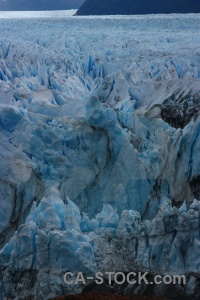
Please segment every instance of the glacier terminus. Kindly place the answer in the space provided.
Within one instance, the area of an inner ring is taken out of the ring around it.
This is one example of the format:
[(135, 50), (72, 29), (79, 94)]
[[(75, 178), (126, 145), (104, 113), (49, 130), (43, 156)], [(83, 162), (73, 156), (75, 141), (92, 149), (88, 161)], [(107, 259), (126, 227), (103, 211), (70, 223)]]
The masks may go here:
[(29, 18), (25, 18), (22, 13), (3, 13), (0, 19), (0, 275), (0, 299), (26, 300), (31, 299), (49, 299), (56, 296), (79, 293), (85, 288), (80, 284), (65, 285), (63, 277), (66, 272), (81, 273), (91, 277), (97, 272), (116, 272), (147, 271), (153, 274), (185, 274), (187, 278), (186, 286), (174, 286), (174, 291), (171, 295), (165, 286), (153, 286), (150, 292), (145, 286), (125, 286), (123, 292), (128, 295), (149, 293), (154, 296), (165, 296), (172, 300), (177, 294), (184, 299), (199, 299), (200, 253), (200, 60), (200, 14), (129, 16), (98, 16), (79, 17), (62, 12), (29, 13)]

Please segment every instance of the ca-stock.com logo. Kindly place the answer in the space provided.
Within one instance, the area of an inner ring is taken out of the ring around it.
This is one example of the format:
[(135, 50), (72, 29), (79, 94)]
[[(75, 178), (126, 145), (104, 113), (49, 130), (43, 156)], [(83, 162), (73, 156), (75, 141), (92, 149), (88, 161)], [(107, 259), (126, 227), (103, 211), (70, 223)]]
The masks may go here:
[(153, 284), (158, 285), (163, 284), (168, 285), (172, 284), (176, 285), (177, 284), (181, 285), (182, 284), (186, 284), (186, 276), (184, 275), (155, 275), (150, 281), (148, 278), (149, 273), (147, 272), (143, 273), (143, 272), (134, 273), (136, 272), (130, 272), (127, 274), (120, 272), (114, 273), (116, 272), (109, 272), (101, 273), (103, 272), (98, 272), (92, 277), (87, 277), (81, 272), (75, 275), (74, 273), (70, 272), (66, 272), (64, 275), (64, 281), (67, 285), (82, 284), (84, 285), (90, 280), (94, 281), (96, 284), (100, 285), (104, 283), (104, 278), (108, 278), (108, 283), (109, 285), (113, 284), (113, 282), (119, 285), (123, 285), (126, 281), (129, 284), (135, 284), (142, 285), (140, 284), (153, 285)]

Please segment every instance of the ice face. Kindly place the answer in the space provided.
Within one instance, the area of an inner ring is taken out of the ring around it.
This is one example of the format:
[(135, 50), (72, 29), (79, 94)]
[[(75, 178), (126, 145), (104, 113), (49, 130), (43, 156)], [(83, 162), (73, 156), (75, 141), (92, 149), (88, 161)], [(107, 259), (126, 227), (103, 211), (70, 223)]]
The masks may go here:
[[(51, 296), (61, 293), (77, 292), (82, 287), (73, 285), (64, 287), (61, 279), (66, 271), (70, 271), (77, 275), (81, 270), (85, 277), (94, 276), (95, 272), (115, 272), (119, 271), (128, 272), (138, 269), (145, 271), (153, 271), (170, 274), (198, 273), (200, 264), (199, 251), (199, 235), (200, 225), (199, 221), (200, 201), (194, 200), (187, 209), (185, 202), (179, 209), (172, 205), (170, 200), (163, 196), (157, 215), (151, 220), (142, 221), (140, 214), (136, 211), (130, 210), (124, 210), (120, 217), (110, 204), (105, 204), (102, 210), (94, 219), (90, 220), (85, 214), (81, 217), (79, 209), (69, 198), (67, 205), (60, 199), (56, 189), (51, 189), (51, 196), (42, 199), (38, 207), (34, 202), (24, 225), (21, 225), (15, 234), (0, 252), (0, 261), (5, 269), (2, 274), (6, 275), (6, 270), (10, 270), (10, 279), (19, 276), (18, 280), (28, 282), (24, 274), (24, 270), (34, 270), (35, 278), (32, 283), (32, 295), (37, 294), (40, 286), (48, 290), (48, 295), (43, 295), (43, 289), (38, 293), (46, 299)], [(23, 300), (29, 293), (25, 287), (22, 291), (17, 283), (15, 289)], [(9, 286), (9, 282), (3, 277), (3, 284)], [(46, 279), (43, 278), (46, 273)]]
[(65, 286), (63, 280), (64, 271), (83, 272), (88, 275), (98, 271), (129, 270), (134, 267), (162, 272), (199, 272), (199, 203), (200, 151), (199, 80), (200, 75), (199, 54), (199, 15), (169, 16), (103, 17), (80, 17), (28, 20), (15, 19), (9, 20), (1, 19), (0, 68), (0, 214), (1, 273), (4, 279), (0, 288), (2, 296), (17, 295), (22, 299), (33, 296), (45, 299), (61, 294), (80, 291), (82, 286)]
[[(80, 268), (82, 269), (94, 272), (95, 266), (93, 250), (90, 244), (90, 238), (82, 233), (80, 229), (80, 218), (81, 220), (79, 209), (68, 198), (68, 205), (65, 205), (55, 192), (51, 190), (52, 194), (51, 197), (43, 198), (37, 208), (35, 201), (33, 204), (28, 217), (24, 225), (21, 225), (15, 235), (11, 240), (3, 249), (1, 253), (2, 261), (4, 264), (7, 260), (8, 268), (14, 268), (15, 270), (34, 269), (40, 270), (43, 269), (47, 270), (51, 269), (56, 271), (67, 270), (65, 268), (74, 269), (75, 265), (79, 268), (81, 263), (86, 263)], [(82, 254), (80, 263), (78, 261), (77, 252), (78, 250)]]

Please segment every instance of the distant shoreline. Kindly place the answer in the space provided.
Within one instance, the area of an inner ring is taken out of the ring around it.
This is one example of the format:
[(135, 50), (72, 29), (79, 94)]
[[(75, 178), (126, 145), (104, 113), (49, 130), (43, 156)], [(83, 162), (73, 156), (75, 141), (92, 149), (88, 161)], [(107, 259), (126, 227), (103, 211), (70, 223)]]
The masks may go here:
[(74, 17), (82, 19), (109, 19), (107, 18), (118, 19), (125, 18), (127, 19), (138, 18), (140, 19), (144, 17), (160, 18), (162, 16), (165, 18), (172, 17), (170, 16), (184, 17), (185, 15), (190, 16), (200, 16), (200, 13), (176, 14), (178, 13), (168, 14), (148, 14), (140, 15), (142, 14), (136, 15), (117, 15), (119, 14), (111, 15), (85, 15), (85, 16), (77, 14), (78, 9), (72, 9), (68, 10), (58, 10), (52, 11), (54, 10), (33, 11), (0, 11), (0, 20), (5, 19), (24, 19), (22, 20), (31, 19), (44, 19), (54, 19), (70, 17)]

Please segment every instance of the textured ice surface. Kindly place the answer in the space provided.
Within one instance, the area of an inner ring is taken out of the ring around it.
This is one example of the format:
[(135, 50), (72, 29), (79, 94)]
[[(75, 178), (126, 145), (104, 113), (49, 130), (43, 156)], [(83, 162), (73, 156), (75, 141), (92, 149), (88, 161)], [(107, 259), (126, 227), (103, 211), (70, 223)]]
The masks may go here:
[(24, 20), (22, 14), (17, 14), (14, 19), (1, 18), (0, 63), (0, 239), (1, 248), (0, 257), (2, 278), (0, 296), (26, 299), (30, 296), (43, 299), (69, 292), (78, 292), (82, 286), (66, 286), (63, 281), (63, 275), (66, 271), (83, 272), (87, 275), (100, 271), (144, 269), (162, 272), (200, 272), (199, 250), (200, 146), (200, 120), (199, 111), (200, 89), (200, 15), (113, 17), (69, 17), (58, 15), (45, 13), (45, 18)]

